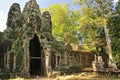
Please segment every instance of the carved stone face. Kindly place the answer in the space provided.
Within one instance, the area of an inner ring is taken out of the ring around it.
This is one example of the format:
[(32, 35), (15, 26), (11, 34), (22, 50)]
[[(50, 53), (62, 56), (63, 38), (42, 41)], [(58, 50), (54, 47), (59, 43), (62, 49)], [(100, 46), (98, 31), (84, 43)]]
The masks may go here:
[(51, 17), (48, 11), (45, 11), (43, 14), (43, 16), (47, 19), (51, 19)]
[(15, 5), (13, 10), (15, 11), (19, 10), (19, 6), (17, 5)]
[(10, 9), (8, 15), (7, 23), (7, 27), (15, 27), (15, 23), (18, 19), (21, 13), (21, 10), (19, 4), (15, 3), (10, 7)]
[(15, 3), (11, 6), (11, 7), (10, 11), (21, 12), (20, 9), (21, 11), (19, 4)]

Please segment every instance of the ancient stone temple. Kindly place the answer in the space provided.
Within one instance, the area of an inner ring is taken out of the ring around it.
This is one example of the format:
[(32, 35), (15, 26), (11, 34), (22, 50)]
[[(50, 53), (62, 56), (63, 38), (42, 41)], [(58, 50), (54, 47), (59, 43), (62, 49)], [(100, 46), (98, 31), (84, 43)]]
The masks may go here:
[[(72, 50), (70, 45), (63, 42), (57, 41), (52, 35), (52, 26), (51, 17), (48, 11), (43, 12), (42, 16), (40, 12), (39, 6), (35, 0), (29, 0), (26, 4), (22, 12), (21, 11), (20, 5), (18, 3), (14, 3), (10, 8), (8, 14), (7, 25), (7, 29), (3, 32), (0, 33), (0, 72), (4, 74), (0, 74), (0, 78), (4, 77), (6, 78), (10, 78), (18, 76), (22, 77), (39, 76), (45, 76), (49, 77), (49, 73), (50, 75), (53, 71), (54, 70), (59, 70), (63, 68), (63, 66), (65, 67), (71, 65), (71, 64), (74, 65), (74, 63), (75, 62), (78, 61), (78, 64), (80, 59), (79, 56), (77, 60), (75, 60), (75, 61), (70, 57), (74, 57), (72, 54)], [(75, 64), (79, 66), (81, 66), (76, 63)], [(74, 62), (73, 63), (72, 60), (74, 61)]]
[[(64, 43), (56, 41), (53, 37), (52, 34), (52, 26), (51, 17), (48, 11), (43, 12), (43, 14), (41, 15), (38, 4), (37, 3), (35, 0), (29, 0), (29, 2), (27, 2), (22, 12), (19, 4), (15, 3), (11, 6), (8, 14), (7, 25), (7, 29), (2, 33), (0, 33), (0, 41), (1, 39), (0, 46), (0, 57), (1, 61), (0, 65), (1, 72), (6, 73), (5, 75), (7, 75), (9, 77), (21, 76), (24, 77), (30, 77), (31, 75), (48, 76), (52, 71), (52, 69), (58, 68), (62, 63), (60, 65), (60, 62), (61, 58), (59, 56), (59, 59), (58, 58), (59, 55), (64, 55), (65, 50), (68, 54), (70, 51), (66, 49)], [(56, 62), (54, 61), (56, 60), (60, 60)]]

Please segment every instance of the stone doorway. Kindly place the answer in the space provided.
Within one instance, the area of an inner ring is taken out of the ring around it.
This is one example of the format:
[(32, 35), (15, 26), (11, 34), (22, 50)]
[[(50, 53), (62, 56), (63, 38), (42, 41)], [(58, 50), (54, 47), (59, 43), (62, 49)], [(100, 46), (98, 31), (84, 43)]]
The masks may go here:
[(29, 71), (30, 69), (30, 74), (31, 76), (35, 76), (39, 75), (39, 76), (43, 75), (43, 73), (42, 66), (43, 68), (42, 62), (42, 58), (41, 54), (42, 48), (40, 43), (39, 40), (38, 36), (35, 34), (34, 35), (33, 39), (31, 39), (29, 45), (30, 59), (30, 67)]

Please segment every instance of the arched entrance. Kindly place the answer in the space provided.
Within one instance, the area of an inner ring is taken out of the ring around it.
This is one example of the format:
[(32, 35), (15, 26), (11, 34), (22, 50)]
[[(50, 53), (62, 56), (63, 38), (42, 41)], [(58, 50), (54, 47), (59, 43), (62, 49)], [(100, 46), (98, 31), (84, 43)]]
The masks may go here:
[(30, 72), (30, 75), (34, 76), (39, 75), (43, 75), (44, 71), (43, 73), (42, 67), (44, 67), (42, 63), (43, 59), (42, 61), (42, 55), (41, 57), (42, 53), (41, 50), (42, 52), (42, 48), (37, 35), (35, 33), (33, 39), (31, 39), (29, 45), (30, 59), (30, 70), (29, 68)]

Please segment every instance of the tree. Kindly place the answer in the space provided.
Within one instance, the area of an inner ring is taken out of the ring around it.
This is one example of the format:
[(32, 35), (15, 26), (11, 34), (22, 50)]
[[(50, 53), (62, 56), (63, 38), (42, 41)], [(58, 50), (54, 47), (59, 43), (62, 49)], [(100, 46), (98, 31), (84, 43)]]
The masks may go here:
[(78, 35), (82, 40), (82, 44), (84, 44), (82, 47), (82, 49), (86, 49), (92, 51), (90, 50), (98, 52), (98, 47), (103, 48), (104, 45), (106, 45), (104, 35), (104, 31), (102, 26), (103, 22), (102, 24), (102, 19), (103, 18), (99, 17), (99, 13), (95, 13), (94, 11), (95, 10), (86, 5), (80, 5), (81, 8), (79, 9), (81, 10), (80, 14), (80, 18), (78, 20), (78, 30), (80, 34)]
[(112, 11), (113, 10), (112, 7), (113, 9), (112, 4), (112, 0), (80, 0), (82, 1), (76, 0), (77, 2), (75, 3), (79, 3), (77, 4), (87, 6), (90, 8), (94, 10), (94, 14), (96, 15), (96, 14), (100, 16), (96, 16), (101, 19), (101, 22), (99, 22), (103, 24), (101, 25), (104, 29), (106, 42), (107, 44), (107, 48), (109, 56), (109, 64), (112, 65), (110, 64), (114, 63), (112, 53), (111, 41), (109, 33), (109, 29), (108, 26), (109, 28), (108, 22), (107, 22), (110, 17), (111, 17)]
[(42, 12), (48, 10), (50, 13), (52, 17), (52, 33), (53, 35), (57, 40), (64, 41), (68, 43), (76, 43), (78, 42), (76, 34), (77, 34), (77, 20), (79, 17), (79, 11), (74, 11), (69, 9), (69, 4), (55, 4), (48, 7), (49, 8), (42, 9), (41, 8)]
[(113, 56), (115, 57), (115, 60), (119, 67), (120, 65), (120, 45), (119, 47), (120, 43), (120, 2), (118, 2), (113, 15), (112, 16), (109, 20), (110, 21), (108, 21), (111, 27), (110, 28), (110, 33), (112, 44), (113, 54), (114, 52)]

